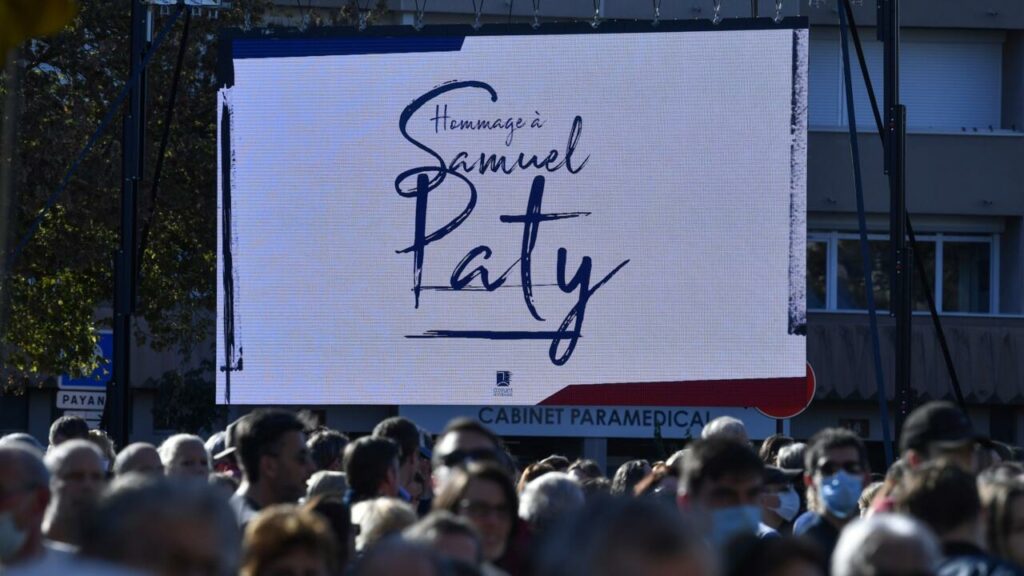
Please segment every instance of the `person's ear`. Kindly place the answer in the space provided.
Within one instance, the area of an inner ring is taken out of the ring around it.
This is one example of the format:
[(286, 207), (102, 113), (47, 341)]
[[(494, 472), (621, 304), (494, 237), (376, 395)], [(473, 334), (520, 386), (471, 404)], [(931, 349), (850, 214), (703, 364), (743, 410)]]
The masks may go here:
[(35, 491), (35, 496), (32, 503), (34, 511), (40, 515), (44, 514), (48, 506), (51, 499), (51, 492), (47, 489), (37, 488)]
[(275, 458), (267, 454), (265, 454), (260, 457), (260, 478), (271, 478), (276, 477), (278, 469), (278, 464)]
[(910, 468), (914, 469), (920, 466), (925, 459), (921, 453), (916, 450), (912, 449), (907, 451), (906, 456), (906, 460)]

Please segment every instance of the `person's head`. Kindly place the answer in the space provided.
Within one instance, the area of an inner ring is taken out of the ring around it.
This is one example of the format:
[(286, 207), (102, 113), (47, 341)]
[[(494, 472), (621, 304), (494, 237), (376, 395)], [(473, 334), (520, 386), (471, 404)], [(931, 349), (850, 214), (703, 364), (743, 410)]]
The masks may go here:
[(730, 555), (725, 559), (727, 566), (724, 576), (748, 576), (752, 575), (767, 576), (825, 576), (827, 561), (816, 546), (797, 538), (771, 538), (761, 539), (751, 536), (746, 538), (737, 546), (730, 550)]
[(431, 548), (399, 538), (393, 538), (378, 544), (365, 553), (356, 564), (350, 576), (440, 576), (445, 573), (441, 560)]
[(543, 475), (555, 471), (553, 467), (548, 464), (540, 462), (536, 462), (525, 467), (517, 484), (517, 492), (521, 494), (529, 483)]
[(861, 496), (858, 500), (859, 517), (863, 518), (869, 516), (872, 512), (872, 507), (876, 498), (881, 492), (884, 486), (884, 482), (878, 481), (870, 484), (862, 491)]
[(359, 533), (356, 538), (356, 549), (362, 551), (372, 546), (376, 543), (390, 536), (398, 534), (413, 524), (417, 521), (416, 511), (407, 503), (397, 498), (389, 497), (379, 497), (359, 502), (352, 506), (352, 521), (360, 526)]
[(805, 455), (804, 481), (808, 488), (808, 499), (814, 503), (814, 509), (839, 523), (847, 522), (858, 516), (858, 501), (864, 486), (868, 483), (870, 476), (866, 448), (862, 440), (854, 432), (840, 428), (828, 428), (819, 432), (812, 437)]
[(562, 472), (567, 472), (571, 462), (564, 455), (555, 455), (550, 455), (539, 462), (549, 466), (555, 471)]
[(763, 514), (764, 523), (776, 529), (783, 525), (794, 521), (800, 510), (801, 506), (800, 498), (793, 485), (793, 480), (800, 475), (800, 471), (791, 471), (772, 466), (766, 466), (764, 476), (764, 493), (762, 498)]
[(780, 448), (776, 457), (775, 465), (780, 468), (803, 470), (805, 465), (805, 454), (807, 447), (806, 443), (797, 442)]
[(528, 484), (520, 497), (518, 509), (519, 518), (528, 524), (535, 534), (543, 534), (550, 530), (558, 521), (572, 515), (584, 506), (584, 496), (578, 483), (567, 474), (562, 472), (551, 472), (540, 477)]
[(7, 434), (0, 438), (0, 446), (10, 443), (14, 443), (32, 448), (44, 454), (47, 448), (37, 439), (30, 434), (22, 432), (15, 432)]
[(270, 409), (255, 411), (236, 422), (235, 439), (239, 458), (245, 481), (254, 486), (258, 486), (264, 500), (263, 505), (294, 502), (304, 495), (306, 490), (306, 481), (313, 471), (313, 465), (305, 440), (305, 424), (295, 413), (282, 410)]
[(351, 508), (339, 498), (332, 496), (316, 496), (308, 499), (303, 506), (304, 510), (315, 512), (328, 523), (337, 545), (336, 547), (338, 574), (345, 574), (350, 561), (355, 555), (355, 531), (352, 522)]
[(235, 518), (225, 499), (205, 482), (178, 482), (164, 476), (129, 474), (115, 479), (99, 499), (85, 526), (81, 550), (84, 555), (109, 561), (159, 576), (184, 574), (229, 575), (237, 572), (239, 535)]
[(372, 435), (376, 437), (388, 438), (394, 441), (399, 447), (399, 458), (400, 468), (399, 481), (402, 488), (409, 489), (418, 461), (418, 456), (420, 445), (420, 431), (414, 422), (404, 417), (396, 416), (381, 421), (374, 429)]
[(433, 509), (446, 510), (469, 520), (480, 533), (485, 560), (494, 561), (502, 557), (511, 538), (513, 529), (517, 521), (518, 501), (514, 485), (504, 469), (492, 463), (472, 463), (467, 466), (453, 469), (449, 479), (433, 501)]
[(63, 442), (46, 455), (44, 461), (50, 473), (50, 487), (52, 496), (47, 512), (48, 533), (53, 537), (63, 538), (71, 544), (76, 544), (82, 518), (90, 509), (98, 497), (106, 482), (106, 472), (103, 466), (103, 455), (93, 443), (87, 440), (76, 439)]
[(342, 461), (344, 450), (350, 441), (347, 436), (336, 430), (326, 429), (314, 433), (307, 442), (307, 446), (310, 451), (311, 456), (318, 471), (328, 471), (339, 472), (343, 471)]
[(753, 534), (758, 527), (762, 515), (761, 500), (763, 489), (763, 463), (749, 445), (725, 438), (712, 438), (693, 442), (683, 459), (678, 499), (680, 507), (693, 512), (710, 532), (712, 542), (719, 547), (725, 546), (732, 538), (745, 534)]
[(116, 453), (114, 441), (105, 431), (96, 429), (89, 430), (87, 439), (95, 444), (100, 450), (103, 456), (104, 471), (110, 473), (116, 457)]
[(43, 462), (41, 453), (30, 447), (17, 442), (7, 442), (0, 445), (0, 566), (11, 565), (28, 560), (41, 553), (42, 523), (50, 498), (49, 473)]
[(672, 506), (655, 499), (609, 498), (590, 504), (556, 528), (538, 543), (536, 576), (709, 576), (715, 573), (713, 560), (696, 529)]
[(594, 478), (586, 479), (581, 482), (581, 489), (587, 502), (598, 500), (611, 496), (611, 481), (606, 478), (603, 477), (599, 478)]
[(207, 478), (211, 471), (211, 461), (203, 440), (198, 436), (187, 434), (176, 434), (166, 439), (161, 445), (159, 449), (160, 458), (163, 463), (166, 475), (170, 477), (178, 477)]
[(991, 553), (1017, 565), (1024, 565), (1024, 482), (1018, 479), (989, 483), (982, 491), (983, 504), (986, 514), (988, 546)]
[(291, 505), (276, 505), (264, 510), (249, 523), (245, 530), (241, 576), (278, 576), (282, 575), (331, 576), (337, 573), (337, 544), (326, 520), (313, 512), (297, 508)]
[(846, 526), (841, 534), (831, 559), (832, 576), (915, 576), (934, 573), (942, 557), (939, 542), (927, 527), (916, 520), (900, 514), (877, 514), (868, 518), (857, 520)]
[(749, 443), (749, 438), (745, 426), (741, 420), (730, 416), (722, 416), (713, 420), (706, 424), (702, 430), (701, 435), (701, 439), (720, 438), (730, 439), (742, 443)]
[(112, 471), (115, 476), (122, 476), (129, 473), (164, 475), (164, 467), (157, 449), (152, 444), (141, 442), (127, 445), (115, 458)]
[(576, 480), (581, 483), (587, 479), (598, 478), (604, 478), (604, 473), (600, 466), (596, 461), (588, 459), (578, 459), (571, 464), (568, 469), (568, 473)]
[(765, 439), (761, 445), (758, 454), (766, 466), (775, 466), (778, 453), (783, 447), (794, 444), (794, 439), (788, 436), (781, 434), (773, 434)]
[(493, 462), (500, 465), (503, 461), (502, 446), (499, 437), (478, 421), (468, 418), (457, 418), (449, 422), (436, 441), (432, 450), (433, 486), (435, 491), (440, 491), (447, 479), (451, 469), (472, 462)]
[(614, 495), (629, 495), (633, 494), (635, 486), (651, 472), (651, 467), (648, 461), (644, 460), (632, 460), (624, 463), (618, 468), (612, 480), (611, 493)]
[(912, 469), (930, 460), (946, 459), (960, 466), (969, 473), (975, 473), (977, 469), (977, 442), (979, 438), (966, 414), (955, 404), (945, 401), (933, 401), (916, 408), (907, 418), (901, 431), (900, 448), (902, 457)]
[(399, 492), (399, 467), (400, 449), (397, 443), (388, 438), (369, 436), (352, 441), (345, 449), (343, 463), (348, 483), (354, 495), (354, 501), (382, 496), (395, 497)]
[(312, 499), (320, 496), (322, 497), (343, 499), (349, 487), (345, 473), (322, 470), (313, 474), (308, 481), (307, 486), (307, 499)]
[(51, 449), (59, 445), (68, 440), (75, 439), (88, 439), (89, 431), (89, 426), (85, 419), (78, 416), (65, 415), (60, 417), (52, 423), (49, 432), (49, 443)]
[(455, 515), (447, 511), (433, 511), (414, 525), (406, 529), (402, 534), (405, 539), (431, 547), (442, 557), (473, 565), (480, 565), (483, 561), (483, 552), (479, 535), (475, 527), (464, 518)]
[(968, 541), (980, 545), (984, 545), (984, 524), (981, 517), (981, 503), (975, 478), (954, 464), (942, 460), (926, 462), (910, 472), (896, 498), (897, 509), (925, 523), (940, 540)]
[(667, 498), (669, 502), (674, 502), (678, 491), (678, 484), (679, 474), (678, 469), (671, 468), (666, 464), (656, 464), (649, 475), (644, 478), (634, 486), (633, 494), (636, 496), (644, 496), (663, 497)]

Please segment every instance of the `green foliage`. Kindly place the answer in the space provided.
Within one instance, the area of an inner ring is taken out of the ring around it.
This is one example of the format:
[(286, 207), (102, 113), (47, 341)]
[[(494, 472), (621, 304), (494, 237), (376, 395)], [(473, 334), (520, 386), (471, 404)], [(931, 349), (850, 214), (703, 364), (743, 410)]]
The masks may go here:
[[(354, 2), (331, 10), (289, 6), (268, 0), (237, 0), (211, 20), (206, 13), (193, 17), (156, 205), (151, 200), (150, 191), (184, 16), (175, 26), (148, 66), (146, 172), (138, 201), (139, 227), (154, 213), (146, 254), (141, 259), (136, 313), (146, 330), (136, 329), (136, 340), (157, 349), (177, 351), (186, 362), (195, 357), (204, 359), (201, 370), (168, 372), (156, 382), (161, 387), (160, 419), (171, 428), (195, 430), (208, 424), (212, 402), (213, 353), (216, 287), (216, 68), (218, 31), (222, 28), (288, 23), (306, 26), (356, 24), (359, 14)], [(114, 251), (118, 248), (121, 180), (120, 115), (91, 152), (18, 260), (8, 280), (9, 311), (6, 324), (0, 327), (0, 385), (17, 387), (59, 374), (88, 375), (98, 364), (95, 349), (98, 328), (111, 325)], [(128, 78), (129, 0), (83, 2), (73, 23), (56, 36), (27, 42), (21, 49), (23, 75), (14, 179), (17, 201), (13, 235), (22, 237)], [(385, 0), (377, 0), (368, 21), (380, 21), (388, 12)], [(156, 15), (154, 29), (158, 31), (171, 15)], [(174, 391), (175, 386), (198, 385), (195, 391)], [(0, 100), (7, 86), (0, 81)]]
[[(22, 382), (60, 373), (84, 374), (95, 368), (96, 329), (110, 324), (113, 255), (119, 240), (121, 123), (118, 117), (82, 165), (77, 174), (20, 257), (9, 280), (10, 312), (2, 333), (8, 382)], [(261, 20), (266, 3), (246, 0), (220, 12), (216, 21), (203, 16), (193, 17), (149, 244), (141, 263), (137, 314), (146, 321), (151, 347), (177, 350), (188, 359), (199, 345), (210, 346), (214, 320), (216, 249), (215, 126), (217, 29)], [(128, 0), (85, 2), (73, 24), (56, 36), (27, 43), (20, 54), (24, 62), (22, 98), (14, 184), (19, 201), (15, 224), (17, 237), (24, 234), (127, 79)], [(178, 23), (148, 68), (146, 175), (138, 205), (140, 225), (151, 213), (150, 187), (182, 24)], [(156, 16), (157, 30), (170, 15)]]
[(158, 379), (146, 383), (156, 386), (157, 395), (153, 408), (154, 425), (158, 429), (195, 433), (208, 432), (216, 427), (219, 428), (227, 416), (227, 408), (215, 404), (215, 383), (211, 378), (214, 368), (213, 362), (203, 361), (197, 368), (181, 373), (177, 371), (169, 371)]

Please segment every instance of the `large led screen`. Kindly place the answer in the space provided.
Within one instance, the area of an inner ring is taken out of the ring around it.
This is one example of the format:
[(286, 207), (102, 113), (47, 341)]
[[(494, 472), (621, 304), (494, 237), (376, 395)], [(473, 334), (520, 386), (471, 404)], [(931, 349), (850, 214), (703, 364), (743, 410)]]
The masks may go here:
[(224, 38), (219, 114), (218, 401), (242, 404), (499, 404), (771, 406), (793, 401), (806, 390), (805, 307), (807, 32), (805, 20), (707, 23), (613, 24), (540, 28), (379, 30), (294, 35), (237, 32)]

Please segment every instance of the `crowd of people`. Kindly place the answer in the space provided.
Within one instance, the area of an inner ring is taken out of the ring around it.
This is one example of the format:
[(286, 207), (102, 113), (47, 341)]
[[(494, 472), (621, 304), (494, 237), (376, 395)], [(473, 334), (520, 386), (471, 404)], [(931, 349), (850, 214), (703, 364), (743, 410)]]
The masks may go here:
[(205, 440), (192, 434), (175, 434), (158, 446), (135, 442), (117, 451), (110, 439), (75, 416), (60, 417), (51, 427), (48, 447), (24, 432), (0, 438), (0, 571), (6, 574), (322, 576), (670, 576), (948, 576), (1024, 574), (1024, 468), (1015, 449), (977, 436), (965, 414), (956, 405), (933, 401), (913, 411), (902, 429), (899, 459), (883, 473), (871, 471), (865, 443), (851, 430), (825, 428), (803, 443), (778, 434), (763, 441), (756, 451), (741, 421), (725, 416), (706, 425), (701, 436), (663, 462), (628, 461), (608, 477), (599, 463), (554, 455), (534, 463), (518, 462), (495, 433), (473, 419), (455, 419), (435, 438), (404, 417), (384, 419), (369, 435), (355, 439), (308, 421), (303, 414), (279, 409), (257, 409)]

